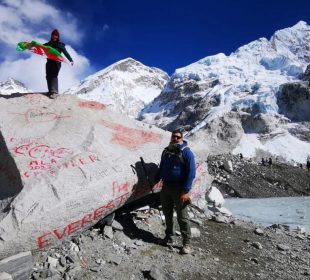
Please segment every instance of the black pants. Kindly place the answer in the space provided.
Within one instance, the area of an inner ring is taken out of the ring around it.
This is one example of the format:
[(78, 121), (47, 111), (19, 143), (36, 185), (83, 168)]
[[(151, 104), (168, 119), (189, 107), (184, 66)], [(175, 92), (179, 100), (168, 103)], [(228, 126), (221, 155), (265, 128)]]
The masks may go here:
[(176, 185), (169, 185), (165, 182), (161, 191), (160, 196), (163, 212), (165, 217), (166, 225), (166, 229), (165, 233), (167, 238), (172, 238), (175, 234), (174, 222), (173, 213), (175, 208), (177, 215), (177, 219), (183, 239), (183, 245), (187, 245), (190, 243), (191, 235), (191, 231), (188, 210), (188, 205), (184, 206), (180, 200), (182, 189)]
[(61, 66), (61, 62), (50, 60), (48, 60), (46, 64), (46, 77), (48, 89), (49, 93), (51, 94), (53, 93), (58, 94), (58, 74), (60, 70)]

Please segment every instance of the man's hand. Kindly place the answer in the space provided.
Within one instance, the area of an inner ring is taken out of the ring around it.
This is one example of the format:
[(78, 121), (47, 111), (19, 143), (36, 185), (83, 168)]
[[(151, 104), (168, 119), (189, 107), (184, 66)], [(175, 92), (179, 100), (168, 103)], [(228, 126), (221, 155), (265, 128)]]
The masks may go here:
[(191, 200), (188, 193), (186, 193), (182, 192), (180, 198), (181, 203), (184, 204), (190, 204), (191, 202)]

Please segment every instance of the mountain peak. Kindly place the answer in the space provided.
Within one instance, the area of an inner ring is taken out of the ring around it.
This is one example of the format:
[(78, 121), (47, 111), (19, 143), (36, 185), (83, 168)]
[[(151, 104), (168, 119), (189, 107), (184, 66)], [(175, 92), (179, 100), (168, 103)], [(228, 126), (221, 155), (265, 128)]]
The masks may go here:
[[(179, 126), (189, 133), (190, 140), (197, 140), (196, 144), (201, 147), (207, 147), (209, 153), (216, 153), (225, 151), (235, 153), (241, 152), (249, 157), (271, 154), (277, 155), (289, 160), (294, 160), (298, 162), (305, 162), (305, 155), (310, 152), (310, 146), (307, 134), (309, 124), (303, 125), (293, 120), (309, 122), (308, 105), (309, 90), (304, 84), (298, 85), (299, 77), (310, 62), (310, 27), (306, 22), (300, 21), (292, 27), (276, 31), (271, 39), (261, 38), (239, 47), (236, 51), (227, 56), (221, 53), (204, 58), (183, 68), (177, 69), (160, 95), (142, 111), (140, 119), (146, 122), (171, 131)], [(282, 84), (297, 82), (291, 88), (296, 89), (291, 95), (282, 93)], [(303, 147), (298, 150), (294, 147)]]
[(100, 71), (88, 77), (77, 86), (64, 93), (69, 94), (74, 94), (84, 99), (92, 100), (96, 100), (106, 104), (113, 110), (120, 112), (135, 118), (143, 107), (159, 95), (169, 78), (167, 73), (157, 68), (149, 67), (130, 57), (119, 61)]
[(297, 22), (296, 24), (291, 27), (291, 29), (305, 29), (309, 28), (309, 24), (308, 26), (307, 22), (300, 20), (302, 21)]
[(15, 80), (14, 78), (10, 77), (4, 82), (0, 82), (0, 94), (5, 95), (7, 95), (18, 92), (21, 93), (29, 92), (29, 91), (25, 86), (24, 84), (19, 81)]

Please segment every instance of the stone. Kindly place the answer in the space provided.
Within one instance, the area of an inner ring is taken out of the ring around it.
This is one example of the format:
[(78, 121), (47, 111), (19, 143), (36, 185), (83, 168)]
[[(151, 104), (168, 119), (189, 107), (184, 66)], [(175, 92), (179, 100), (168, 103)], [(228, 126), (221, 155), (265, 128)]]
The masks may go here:
[(148, 205), (141, 207), (136, 210), (137, 211), (146, 211), (150, 210), (150, 206)]
[(190, 221), (200, 226), (204, 223), (202, 221), (198, 219), (193, 218), (191, 219), (190, 220)]
[(95, 262), (100, 265), (105, 263), (106, 262), (102, 259), (96, 259)]
[(264, 235), (264, 231), (260, 228), (256, 228), (254, 231), (254, 233), (260, 236), (263, 236)]
[(80, 250), (78, 245), (73, 242), (70, 242), (70, 251), (75, 252), (79, 252)]
[(112, 226), (105, 226), (104, 229), (103, 234), (106, 238), (111, 239), (113, 239), (114, 233), (113, 235), (113, 230)]
[(141, 240), (137, 240), (133, 243), (138, 246), (143, 246), (144, 244), (145, 243)]
[(286, 251), (290, 250), (290, 247), (288, 245), (282, 244), (277, 244), (277, 249), (281, 251)]
[(60, 265), (64, 267), (67, 265), (66, 258), (63, 256), (61, 256), (59, 260)]
[(99, 272), (100, 270), (100, 266), (93, 266), (89, 268), (92, 272)]
[(12, 276), (8, 273), (4, 272), (0, 272), (0, 280), (13, 280)]
[(261, 250), (263, 248), (261, 244), (262, 243), (257, 242), (253, 242), (251, 245), (255, 248)]
[(56, 268), (56, 267), (58, 263), (58, 259), (54, 258), (49, 256), (47, 259), (47, 261), (49, 264), (51, 266)]
[(35, 280), (39, 280), (40, 278), (40, 273), (38, 272), (33, 272), (32, 274), (32, 278)]
[(110, 258), (109, 262), (114, 264), (119, 265), (122, 261), (122, 257), (117, 255), (112, 255), (114, 256), (110, 256)]
[(306, 230), (305, 227), (297, 226), (296, 231), (298, 234), (306, 234)]
[(34, 262), (33, 257), (30, 251), (26, 251), (28, 252), (23, 252), (9, 257), (1, 260), (0, 263), (0, 273), (5, 272), (10, 275), (14, 279), (29, 279), (32, 272), (32, 269), (34, 265)]
[(195, 227), (191, 228), (191, 234), (192, 238), (197, 238), (201, 236), (201, 233), (199, 229), (197, 228), (193, 228)]
[(227, 172), (232, 173), (233, 173), (233, 168), (232, 161), (230, 160), (225, 160), (224, 163), (224, 168)]
[(114, 220), (113, 220), (112, 224), (112, 228), (115, 230), (123, 231), (124, 228), (123, 227), (118, 221)]
[(227, 223), (225, 224), (229, 223), (229, 219), (226, 217), (222, 215), (214, 215), (213, 217), (212, 215), (212, 220), (213, 220), (219, 223)]
[(152, 266), (149, 271), (145, 271), (145, 275), (147, 275), (148, 279), (157, 280), (173, 280), (174, 278), (169, 274), (164, 272), (159, 268), (155, 266)]
[(206, 198), (207, 202), (209, 202), (214, 207), (218, 206), (222, 206), (224, 203), (224, 198), (222, 194), (217, 188), (212, 186), (207, 192), (206, 194)]

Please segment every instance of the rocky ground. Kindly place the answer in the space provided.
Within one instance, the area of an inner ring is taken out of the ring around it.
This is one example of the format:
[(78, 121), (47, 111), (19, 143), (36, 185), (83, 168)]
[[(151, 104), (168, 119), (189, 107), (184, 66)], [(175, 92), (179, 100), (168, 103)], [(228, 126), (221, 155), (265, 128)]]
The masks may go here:
[[(302, 169), (298, 166), (294, 166), (279, 162), (272, 158), (272, 164), (261, 165), (261, 163), (251, 159), (243, 158), (241, 160), (240, 156), (230, 155), (208, 156), (208, 168), (211, 175), (214, 178), (213, 185), (218, 187), (221, 191), (221, 192), (227, 196), (249, 198), (276, 197), (301, 196), (310, 196), (310, 172), (306, 169), (305, 164)], [(229, 161), (231, 164), (231, 171), (229, 165)]]
[[(247, 222), (236, 220), (232, 217), (222, 216), (218, 213), (209, 212), (202, 214), (191, 208), (191, 222), (193, 238), (192, 246), (193, 252), (188, 255), (181, 255), (179, 251), (182, 243), (179, 235), (174, 246), (167, 247), (159, 244), (164, 234), (164, 227), (160, 213), (155, 209), (147, 207), (137, 210), (127, 210), (121, 209), (115, 213), (115, 217), (110, 217), (94, 227), (74, 238), (46, 251), (33, 252), (34, 260), (34, 265), (32, 269), (30, 279), (88, 279), (152, 279), (156, 280), (175, 279), (215, 280), (276, 279), (310, 279), (310, 235), (303, 230), (293, 231), (282, 225), (274, 225), (267, 228)], [(212, 156), (208, 160), (210, 174), (215, 178), (213, 184), (217, 186), (228, 196), (253, 197), (292, 196), (309, 195), (310, 176), (307, 170), (278, 163), (274, 163), (270, 166), (263, 166), (249, 160), (230, 155)]]
[(181, 243), (180, 236), (175, 247), (165, 247), (158, 244), (164, 230), (160, 217), (156, 211), (151, 209), (123, 214), (118, 214), (112, 224), (94, 228), (60, 247), (38, 253), (31, 279), (153, 279), (157, 280), (170, 279), (193, 279), (197, 280), (216, 279), (242, 280), (249, 279), (310, 279), (310, 236), (301, 231), (297, 232), (289, 231), (285, 226), (277, 225), (267, 228), (261, 228), (252, 224), (230, 219), (228, 223), (220, 223), (202, 216), (198, 213), (192, 214), (192, 226), (195, 237), (192, 244), (193, 253), (189, 255), (181, 255), (179, 251)]

